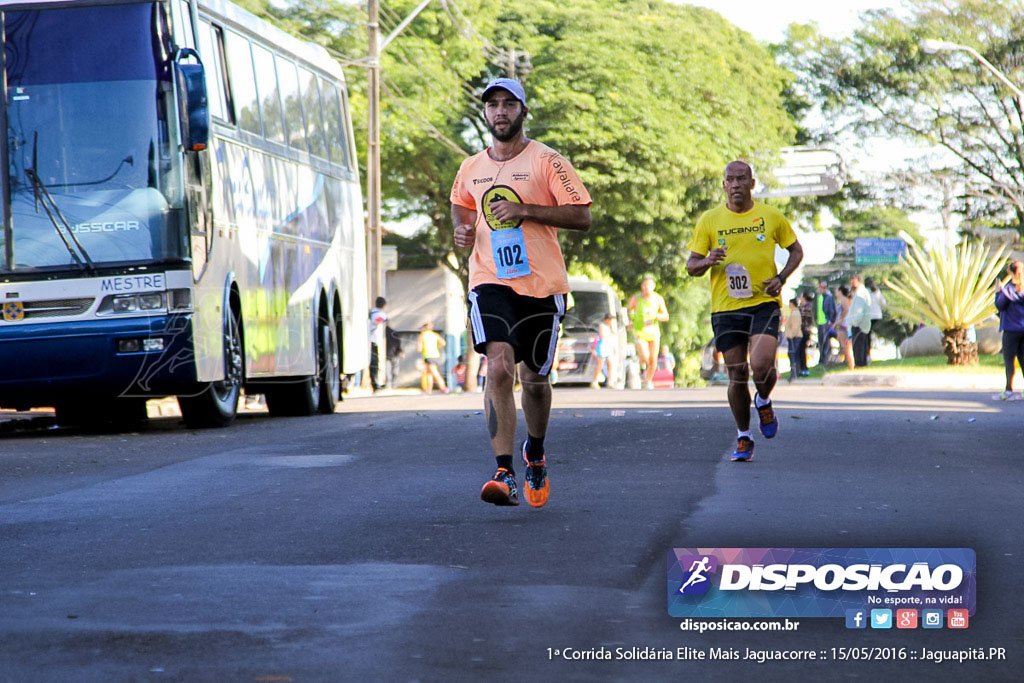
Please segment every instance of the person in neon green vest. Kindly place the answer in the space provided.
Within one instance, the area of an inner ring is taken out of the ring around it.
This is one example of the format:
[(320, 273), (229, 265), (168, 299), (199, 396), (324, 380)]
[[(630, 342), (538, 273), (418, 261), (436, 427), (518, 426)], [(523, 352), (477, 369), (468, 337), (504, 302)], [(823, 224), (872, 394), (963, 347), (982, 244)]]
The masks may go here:
[(635, 336), (639, 362), (644, 368), (644, 388), (653, 389), (653, 379), (657, 366), (657, 361), (660, 344), (660, 322), (668, 322), (669, 314), (663, 297), (655, 291), (656, 283), (653, 276), (647, 274), (642, 281), (640, 294), (632, 297), (627, 305), (631, 327)]

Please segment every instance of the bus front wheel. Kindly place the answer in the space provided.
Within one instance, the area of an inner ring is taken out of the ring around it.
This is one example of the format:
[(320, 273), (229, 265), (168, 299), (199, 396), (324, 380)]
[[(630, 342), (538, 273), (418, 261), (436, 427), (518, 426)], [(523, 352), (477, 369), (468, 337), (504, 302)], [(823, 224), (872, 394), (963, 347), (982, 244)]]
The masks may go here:
[(237, 416), (237, 409), (243, 375), (243, 355), (240, 322), (232, 311), (225, 322), (224, 349), (225, 374), (223, 380), (211, 382), (205, 385), (199, 393), (191, 396), (178, 396), (178, 402), (186, 425), (191, 428), (225, 427), (231, 424)]

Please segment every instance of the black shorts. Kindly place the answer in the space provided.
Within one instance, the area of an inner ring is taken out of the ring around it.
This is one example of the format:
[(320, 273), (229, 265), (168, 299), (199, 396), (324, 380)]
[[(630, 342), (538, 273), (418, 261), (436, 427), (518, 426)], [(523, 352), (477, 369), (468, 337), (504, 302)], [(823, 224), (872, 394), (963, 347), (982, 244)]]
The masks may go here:
[(549, 375), (556, 350), (559, 326), (565, 313), (565, 294), (557, 294), (542, 299), (521, 295), (507, 286), (492, 284), (483, 284), (473, 289), (468, 296), (470, 321), (472, 326), (475, 350), (479, 353), (485, 353), (486, 343), (495, 341), (509, 343), (513, 348), (516, 362), (523, 362), (533, 371), (541, 375)]
[(778, 339), (780, 324), (780, 306), (775, 302), (766, 302), (747, 308), (713, 313), (711, 318), (717, 351), (723, 352), (740, 345), (748, 344), (750, 336), (764, 334)]

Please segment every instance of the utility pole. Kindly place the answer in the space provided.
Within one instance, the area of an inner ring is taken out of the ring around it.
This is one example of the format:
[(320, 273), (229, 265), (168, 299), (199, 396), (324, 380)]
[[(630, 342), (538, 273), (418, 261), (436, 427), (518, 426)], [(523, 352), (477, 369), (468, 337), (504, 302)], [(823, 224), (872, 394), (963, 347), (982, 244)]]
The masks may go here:
[(367, 189), (369, 277), (370, 281), (370, 300), (373, 301), (383, 293), (383, 276), (381, 264), (381, 244), (382, 236), (381, 215), (380, 122), (380, 74), (379, 0), (368, 0), (368, 56), (367, 60), (368, 72), (368, 104)]
[(432, 0), (424, 0), (384, 39), (380, 40), (379, 13), (379, 0), (368, 0), (368, 54), (367, 58), (368, 76), (368, 124), (367, 195), (368, 259), (370, 303), (383, 294), (383, 276), (381, 250), (382, 229), (381, 220), (381, 172), (380, 149), (380, 85), (381, 73), (380, 54), (416, 16), (423, 11)]

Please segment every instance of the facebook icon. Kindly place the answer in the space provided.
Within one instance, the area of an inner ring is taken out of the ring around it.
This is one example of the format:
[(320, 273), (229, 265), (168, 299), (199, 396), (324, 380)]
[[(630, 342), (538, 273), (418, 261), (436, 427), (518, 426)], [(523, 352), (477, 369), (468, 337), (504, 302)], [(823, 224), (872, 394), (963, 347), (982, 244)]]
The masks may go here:
[(846, 627), (848, 628), (859, 629), (866, 628), (867, 623), (866, 610), (862, 609), (846, 609)]

